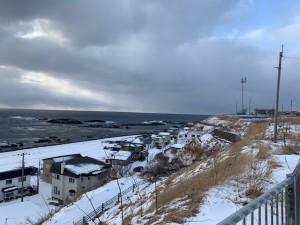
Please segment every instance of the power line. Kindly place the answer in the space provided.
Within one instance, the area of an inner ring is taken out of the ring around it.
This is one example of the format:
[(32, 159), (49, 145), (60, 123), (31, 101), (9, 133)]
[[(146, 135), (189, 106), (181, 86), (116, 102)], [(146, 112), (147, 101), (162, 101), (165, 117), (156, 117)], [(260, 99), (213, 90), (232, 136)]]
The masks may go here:
[(291, 59), (300, 60), (300, 58), (295, 57), (283, 56), (283, 60), (286, 58)]

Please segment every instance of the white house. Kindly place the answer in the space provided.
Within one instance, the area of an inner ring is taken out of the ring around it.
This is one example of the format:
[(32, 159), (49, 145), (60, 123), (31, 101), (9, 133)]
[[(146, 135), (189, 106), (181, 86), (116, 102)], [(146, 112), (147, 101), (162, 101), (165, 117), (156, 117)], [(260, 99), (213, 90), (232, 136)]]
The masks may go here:
[(177, 143), (183, 144), (187, 143), (193, 139), (194, 138), (200, 138), (202, 136), (203, 132), (201, 131), (197, 131), (191, 130), (183, 129), (179, 131), (177, 137)]
[[(20, 169), (16, 169), (7, 171), (0, 172), (0, 190), (1, 188), (0, 197), (0, 202), (12, 200), (16, 198), (21, 197), (22, 189), (22, 168), (18, 168)], [(23, 184), (23, 194), (25, 195), (31, 191), (29, 190), (32, 190), (30, 181), (31, 179), (31, 175), (32, 175), (36, 174), (37, 170), (37, 168), (33, 167), (25, 167), (24, 169)]]
[(65, 155), (57, 156), (49, 158), (47, 158), (43, 159), (43, 172), (42, 177), (43, 181), (44, 181), (51, 184), (52, 180), (52, 175), (50, 171), (51, 165), (54, 163), (61, 162), (78, 157), (82, 157), (82, 155), (80, 154), (72, 154), (70, 155)]
[(52, 173), (52, 198), (60, 201), (61, 202), (65, 201), (65, 200), (74, 198), (75, 196), (94, 189), (104, 184), (108, 179), (108, 169), (110, 166), (103, 162), (90, 157), (84, 156), (86, 157), (78, 157), (68, 160), (61, 162), (53, 163), (49, 171)]

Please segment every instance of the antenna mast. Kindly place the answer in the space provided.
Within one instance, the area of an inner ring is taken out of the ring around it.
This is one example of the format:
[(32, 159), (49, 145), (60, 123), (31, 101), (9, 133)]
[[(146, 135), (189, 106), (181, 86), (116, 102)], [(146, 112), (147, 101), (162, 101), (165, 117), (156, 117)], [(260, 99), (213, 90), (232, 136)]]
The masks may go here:
[(242, 89), (242, 111), (241, 111), (243, 115), (244, 113), (244, 85), (246, 82), (246, 77), (242, 77), (241, 79)]

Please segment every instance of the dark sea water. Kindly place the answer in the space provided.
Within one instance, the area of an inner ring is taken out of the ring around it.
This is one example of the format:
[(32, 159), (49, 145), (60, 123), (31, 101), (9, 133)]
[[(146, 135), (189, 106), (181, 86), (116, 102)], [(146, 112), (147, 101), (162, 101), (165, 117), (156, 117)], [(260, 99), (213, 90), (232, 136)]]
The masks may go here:
[[(7, 109), (0, 109), (0, 151), (42, 146), (81, 141), (111, 137), (138, 134), (148, 134), (166, 130), (171, 127), (181, 126), (183, 122), (189, 122), (200, 121), (208, 117), (207, 115), (166, 114), (146, 113), (113, 112), (79, 111), (42, 110)], [(60, 119), (65, 118), (74, 119), (82, 122), (82, 124), (56, 124), (47, 122), (52, 119)], [(164, 121), (164, 123), (152, 125), (148, 125), (150, 121)], [(100, 120), (96, 122), (87, 122), (92, 120)]]

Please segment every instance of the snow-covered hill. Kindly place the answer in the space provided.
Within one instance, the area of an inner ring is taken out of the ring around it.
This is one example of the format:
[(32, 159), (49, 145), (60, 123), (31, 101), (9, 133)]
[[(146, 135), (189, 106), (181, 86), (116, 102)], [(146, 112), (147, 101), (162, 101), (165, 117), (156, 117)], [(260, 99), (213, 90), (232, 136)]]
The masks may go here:
[[(149, 173), (143, 175), (139, 173), (129, 174), (120, 179), (121, 189), (124, 190), (140, 180), (145, 179), (150, 181), (135, 189), (124, 201), (122, 209), (120, 203), (107, 210), (90, 224), (97, 224), (100, 220), (108, 224), (122, 224), (122, 210), (125, 224), (201, 224), (205, 225), (216, 224), (230, 214), (234, 212), (257, 195), (263, 192), (268, 188), (285, 179), (286, 174), (291, 172), (298, 162), (300, 155), (292, 154), (287, 154), (289, 149), (293, 149), (292, 153), (298, 153), (300, 120), (287, 120), (280, 123), (279, 139), (278, 143), (273, 143), (271, 139), (273, 130), (273, 125), (271, 120), (258, 121), (241, 120), (237, 117), (225, 116), (219, 117), (215, 116), (208, 119), (202, 124), (196, 124), (193, 129), (205, 131), (202, 137), (192, 145), (176, 153), (167, 153), (169, 162), (176, 163), (184, 158), (181, 153), (194, 152), (196, 148), (204, 153), (194, 158), (178, 171), (158, 177), (155, 183)], [(16, 152), (0, 153), (0, 169), (5, 170), (19, 167), (21, 159), (17, 154), (24, 152), (29, 153), (26, 157), (26, 165), (38, 166), (38, 162), (43, 158), (59, 155), (78, 153), (99, 159), (105, 157), (104, 147), (110, 144), (104, 140), (93, 141), (25, 150)], [(29, 224), (54, 211), (56, 207), (47, 204), (51, 195), (51, 186), (41, 181), (41, 193), (31, 197), (25, 197), (23, 204), (18, 200), (0, 204), (0, 223), (13, 224)], [(119, 193), (117, 181), (112, 181), (105, 185), (84, 195), (75, 202), (61, 209), (43, 224), (73, 224), (87, 214), (107, 200)], [(240, 141), (230, 145), (214, 137), (209, 133), (216, 127), (228, 132), (236, 133), (242, 137)], [(149, 163), (161, 150), (154, 148), (150, 150)], [(146, 168), (147, 161), (135, 163)], [(257, 178), (263, 174), (266, 179), (262, 180)], [(134, 137), (123, 137), (122, 139), (134, 139)], [(118, 141), (121, 138), (113, 138)]]

